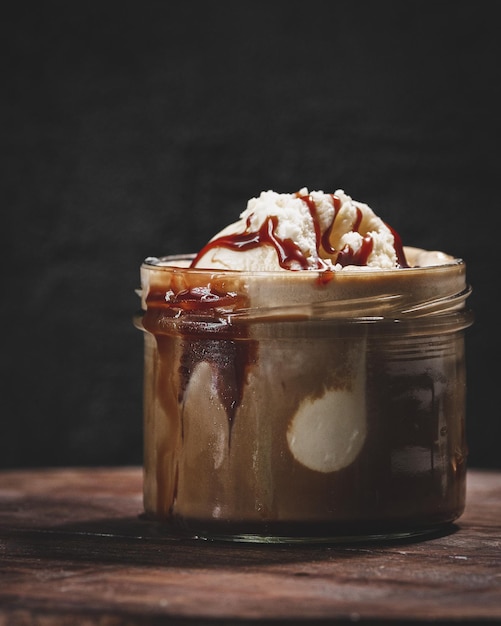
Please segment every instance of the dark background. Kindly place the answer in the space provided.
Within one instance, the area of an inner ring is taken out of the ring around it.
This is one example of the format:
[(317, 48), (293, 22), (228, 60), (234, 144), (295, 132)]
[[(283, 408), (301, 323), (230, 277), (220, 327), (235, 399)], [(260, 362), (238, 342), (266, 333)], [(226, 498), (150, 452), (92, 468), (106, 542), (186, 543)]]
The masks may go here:
[(52, 465), (132, 464), (141, 462), (142, 338), (131, 322), (138, 305), (139, 265), (145, 256), (194, 251), (245, 208), (247, 199), (267, 189), (291, 193), (302, 186), (331, 192), (340, 187), (371, 206), (401, 233), (404, 243), (446, 251), (466, 259), (476, 323), (467, 333), (468, 367), (468, 432), (471, 466), (501, 467), (499, 397), (499, 277), (495, 262), (500, 244), (499, 170), (501, 46), (495, 1), (247, 1), (51, 1), (3, 7), (0, 28), (2, 47), (1, 235), (2, 309), (0, 464), (4, 467)]

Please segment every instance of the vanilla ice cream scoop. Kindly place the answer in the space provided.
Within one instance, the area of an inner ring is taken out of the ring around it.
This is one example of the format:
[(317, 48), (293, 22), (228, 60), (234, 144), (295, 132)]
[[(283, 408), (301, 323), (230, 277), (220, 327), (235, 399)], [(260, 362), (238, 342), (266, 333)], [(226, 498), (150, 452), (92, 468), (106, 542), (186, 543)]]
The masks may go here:
[(249, 200), (246, 210), (241, 213), (239, 220), (223, 229), (201, 250), (192, 263), (192, 267), (226, 269), (249, 271), (302, 270), (340, 270), (346, 267), (366, 267), (374, 269), (392, 269), (407, 266), (405, 256), (398, 236), (368, 205), (355, 201), (341, 189), (331, 194), (302, 188), (299, 192), (281, 194), (270, 190), (261, 193), (259, 197)]

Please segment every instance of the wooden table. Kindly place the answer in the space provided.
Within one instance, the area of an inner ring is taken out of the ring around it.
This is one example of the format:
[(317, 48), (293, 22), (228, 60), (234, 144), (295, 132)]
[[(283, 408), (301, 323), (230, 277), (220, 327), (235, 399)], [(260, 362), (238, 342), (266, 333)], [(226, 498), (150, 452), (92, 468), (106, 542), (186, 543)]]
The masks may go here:
[(469, 470), (467, 510), (451, 534), (426, 540), (379, 545), (325, 546), (262, 546), (175, 539), (160, 531), (157, 525), (139, 518), (142, 510), (141, 489), (142, 476), (140, 468), (49, 469), (0, 472), (0, 626), (71, 624), (111, 626), (145, 624), (270, 624), (280, 620), (288, 624), (333, 623), (385, 624), (398, 619), (408, 623), (501, 621), (501, 472)]

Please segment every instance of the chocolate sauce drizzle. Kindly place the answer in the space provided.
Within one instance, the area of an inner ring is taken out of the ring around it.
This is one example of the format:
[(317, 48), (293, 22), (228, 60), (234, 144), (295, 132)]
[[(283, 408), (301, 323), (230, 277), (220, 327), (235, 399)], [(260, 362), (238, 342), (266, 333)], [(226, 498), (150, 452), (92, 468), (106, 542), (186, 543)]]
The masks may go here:
[[(211, 280), (210, 284), (201, 286), (189, 285), (175, 292), (152, 291), (148, 296), (148, 310), (144, 318), (144, 327), (154, 334), (168, 335), (172, 332), (180, 337), (183, 345), (181, 361), (178, 372), (179, 378), (178, 401), (181, 405), (189, 381), (196, 365), (202, 361), (208, 362), (214, 369), (218, 394), (225, 407), (231, 428), (236, 410), (241, 403), (244, 386), (249, 366), (257, 357), (257, 342), (249, 340), (245, 323), (237, 328), (221, 319), (220, 312), (223, 308), (226, 312), (248, 306), (245, 295), (230, 291), (224, 286), (219, 287)], [(264, 245), (271, 245), (275, 250), (281, 267), (288, 270), (311, 269), (311, 264), (294, 241), (288, 238), (284, 239), (277, 236), (278, 216), (268, 216), (257, 231), (252, 231), (248, 217), (245, 232), (219, 237), (209, 242), (193, 260), (190, 267), (196, 267), (199, 260), (211, 249), (221, 247), (237, 251), (246, 251)], [(330, 240), (335, 221), (341, 207), (341, 200), (336, 194), (331, 194), (334, 211), (332, 221), (322, 234), (316, 205), (311, 195), (298, 193), (294, 194), (307, 205), (314, 224), (316, 247), (316, 261), (313, 268), (320, 271), (319, 284), (329, 282), (333, 275), (332, 267), (319, 256), (321, 249), (343, 267), (350, 265), (366, 265), (373, 248), (373, 239), (369, 234), (364, 237), (360, 248), (355, 251), (347, 244), (340, 250), (335, 250)], [(408, 267), (399, 234), (388, 226), (392, 232), (399, 267)], [(357, 214), (352, 229), (358, 233), (363, 217), (361, 209), (357, 207)], [(176, 318), (175, 331), (167, 331), (167, 318)], [(162, 353), (163, 342), (159, 337), (159, 348)]]
[[(282, 239), (277, 236), (276, 231), (278, 220), (278, 216), (268, 216), (257, 231), (251, 230), (249, 216), (246, 223), (246, 230), (242, 233), (221, 236), (209, 242), (197, 255), (192, 262), (191, 267), (196, 267), (201, 258), (212, 249), (221, 247), (236, 251), (247, 251), (263, 245), (269, 245), (273, 246), (277, 254), (280, 267), (287, 270), (308, 269), (312, 267), (299, 247), (293, 240), (288, 238)], [(373, 239), (371, 235), (367, 235), (363, 238), (361, 247), (355, 251), (348, 243), (339, 251), (332, 247), (330, 237), (337, 216), (341, 207), (340, 198), (334, 194), (330, 194), (335, 209), (331, 223), (322, 235), (316, 205), (310, 194), (295, 193), (296, 197), (300, 199), (307, 205), (314, 224), (316, 247), (316, 259), (313, 269), (320, 270), (327, 270), (331, 269), (320, 256), (321, 247), (327, 255), (337, 255), (334, 262), (344, 267), (349, 265), (362, 266), (366, 265), (373, 248)], [(399, 267), (408, 267), (399, 235), (394, 229), (388, 226), (394, 237), (394, 243)], [(362, 211), (357, 207), (357, 216), (351, 230), (358, 232), (363, 218)]]
[(189, 286), (178, 291), (151, 290), (147, 297), (147, 310), (143, 317), (144, 328), (156, 336), (159, 352), (167, 368), (171, 367), (168, 362), (172, 357), (172, 341), (179, 341), (181, 345), (178, 373), (177, 402), (182, 405), (185, 392), (194, 370), (199, 362), (206, 361), (214, 371), (214, 380), (221, 402), (225, 408), (231, 428), (236, 410), (241, 402), (249, 365), (256, 359), (257, 343), (248, 337), (248, 327), (244, 324), (237, 325), (227, 324), (227, 314), (233, 310), (243, 309), (248, 305), (247, 296), (242, 293), (229, 291), (213, 281), (206, 285)]

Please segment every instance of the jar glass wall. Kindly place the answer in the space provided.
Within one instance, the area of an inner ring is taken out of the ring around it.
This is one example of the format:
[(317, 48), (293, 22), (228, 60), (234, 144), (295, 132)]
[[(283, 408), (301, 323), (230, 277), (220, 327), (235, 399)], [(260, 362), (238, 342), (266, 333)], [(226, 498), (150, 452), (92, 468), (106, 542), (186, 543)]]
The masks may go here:
[(458, 518), (464, 510), (466, 465), (464, 330), (473, 320), (464, 303), (469, 293), (462, 261), (452, 259), (446, 264), (384, 272), (363, 271), (251, 273), (189, 269), (189, 256), (146, 260), (142, 267), (142, 313), (135, 318), (145, 337), (144, 424), (144, 502), (147, 515), (179, 533), (213, 539), (271, 542), (343, 541), (408, 536), (434, 531)]

